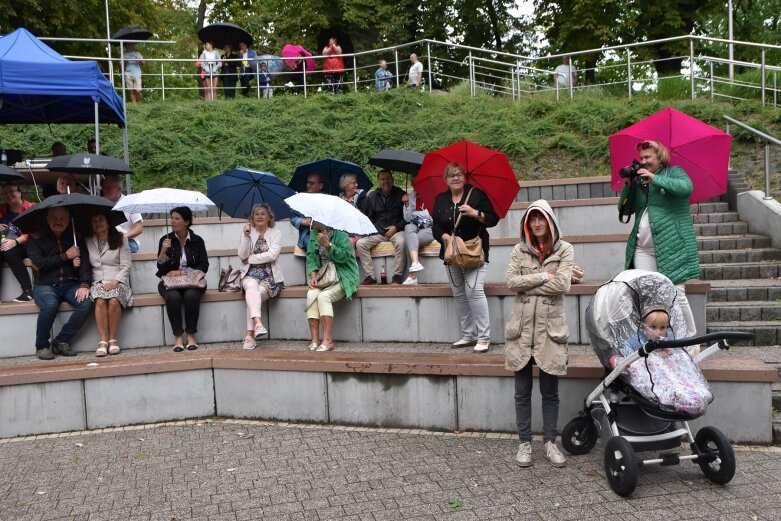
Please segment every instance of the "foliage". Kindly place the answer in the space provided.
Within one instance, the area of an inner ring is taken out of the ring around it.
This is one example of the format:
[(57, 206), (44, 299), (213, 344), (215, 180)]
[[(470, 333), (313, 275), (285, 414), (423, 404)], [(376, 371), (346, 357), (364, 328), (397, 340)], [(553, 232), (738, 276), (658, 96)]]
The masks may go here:
[[(623, 96), (613, 97), (601, 92), (590, 95), (583, 94), (570, 101), (539, 95), (517, 101), (494, 97), (468, 97), (468, 89), (465, 94), (435, 95), (401, 89), (379, 94), (316, 95), (307, 97), (279, 95), (270, 100), (242, 99), (231, 100), (154, 102), (128, 106), (130, 161), (135, 173), (133, 178), (134, 190), (161, 185), (205, 190), (205, 179), (239, 165), (272, 172), (288, 180), (298, 164), (330, 156), (366, 165), (369, 157), (381, 149), (407, 149), (426, 152), (465, 138), (507, 153), (520, 180), (609, 174), (609, 160), (607, 136), (669, 105), (722, 129), (722, 115), (727, 114), (774, 135), (781, 135), (781, 108), (745, 103), (734, 106), (705, 101), (664, 101), (636, 95), (630, 102)], [(0, 141), (8, 148), (20, 148), (30, 156), (45, 155), (54, 140), (63, 141), (71, 152), (84, 150), (94, 130), (88, 125), (7, 125), (0, 127)], [(107, 154), (122, 157), (121, 132), (116, 127), (102, 126), (101, 139)], [(755, 146), (756, 140), (745, 132), (735, 132), (735, 147)]]

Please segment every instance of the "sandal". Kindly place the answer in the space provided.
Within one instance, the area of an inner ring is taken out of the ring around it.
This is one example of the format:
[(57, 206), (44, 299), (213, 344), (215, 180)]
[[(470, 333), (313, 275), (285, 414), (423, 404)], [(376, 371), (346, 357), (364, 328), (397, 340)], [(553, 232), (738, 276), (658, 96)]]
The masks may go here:
[(315, 351), (318, 349), (319, 345), (318, 343), (314, 342), (308, 346), (308, 350), (311, 351)]
[(97, 357), (103, 357), (107, 355), (108, 353), (107, 346), (108, 348), (108, 342), (104, 341), (99, 341), (98, 346), (98, 347), (95, 353)]
[(109, 354), (114, 355), (119, 354), (121, 350), (117, 340), (115, 339), (110, 339), (108, 343), (109, 346), (108, 351)]
[(176, 345), (173, 347), (173, 351), (176, 352), (180, 352), (184, 351), (184, 346), (180, 345)]
[(333, 344), (327, 345), (323, 342), (316, 350), (317, 352), (321, 352), (332, 351), (334, 348)]

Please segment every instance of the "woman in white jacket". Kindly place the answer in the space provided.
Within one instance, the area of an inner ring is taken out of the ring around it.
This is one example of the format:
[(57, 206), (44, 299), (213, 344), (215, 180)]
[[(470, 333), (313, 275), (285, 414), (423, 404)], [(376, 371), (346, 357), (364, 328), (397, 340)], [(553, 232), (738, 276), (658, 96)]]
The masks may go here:
[(284, 287), (284, 279), (277, 262), (282, 246), (281, 232), (274, 228), (274, 213), (270, 206), (264, 203), (253, 206), (249, 221), (244, 227), (238, 250), (238, 255), (241, 262), (242, 283), (247, 307), (247, 334), (243, 342), (243, 349), (255, 349), (257, 339), (268, 333), (261, 320), (262, 302), (277, 296)]
[(199, 62), (202, 71), (201, 75), (206, 89), (205, 96), (205, 100), (214, 100), (216, 97), (217, 84), (222, 63), (220, 55), (213, 47), (211, 40), (204, 43), (204, 49), (199, 58)]
[(131, 261), (131, 254), (124, 235), (111, 226), (105, 213), (97, 212), (91, 218), (93, 235), (86, 240), (90, 263), (92, 267), (93, 282), (90, 291), (90, 297), (95, 304), (95, 316), (99, 337), (99, 341), (96, 356), (101, 357), (110, 354), (114, 355), (120, 353), (120, 347), (116, 338), (122, 310), (133, 305), (133, 295), (128, 280)]

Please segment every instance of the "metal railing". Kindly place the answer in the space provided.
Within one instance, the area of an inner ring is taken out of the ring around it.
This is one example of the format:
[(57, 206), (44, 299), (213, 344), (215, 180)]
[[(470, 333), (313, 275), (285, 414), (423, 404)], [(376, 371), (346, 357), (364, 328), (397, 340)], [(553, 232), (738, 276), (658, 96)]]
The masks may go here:
[(767, 200), (774, 199), (771, 195), (770, 180), (771, 176), (770, 157), (770, 145), (773, 144), (777, 146), (781, 146), (781, 141), (748, 125), (728, 116), (724, 115), (723, 118), (726, 122), (727, 120), (726, 131), (729, 135), (730, 131), (730, 124), (733, 124), (764, 140), (764, 158), (765, 182), (764, 199)]
[[(540, 57), (531, 57), (427, 39), (342, 56), (349, 65), (340, 88), (357, 92), (374, 91), (374, 75), (379, 59), (385, 59), (393, 75), (391, 79), (397, 88), (406, 84), (407, 53), (415, 51), (424, 65), (423, 90), (448, 89), (466, 85), (471, 96), (484, 95), (502, 96), (515, 100), (534, 95), (544, 95), (562, 99), (595, 92), (624, 96), (664, 94), (668, 97), (684, 97), (692, 99), (703, 96), (733, 100), (756, 100), (777, 105), (779, 95), (778, 77), (781, 67), (768, 64), (768, 53), (775, 53), (774, 61), (781, 61), (781, 46), (697, 36), (682, 36)], [(202, 88), (196, 83), (195, 58), (144, 58), (146, 72), (142, 75), (145, 93), (159, 99), (192, 97)], [(274, 74), (274, 89), (307, 95), (326, 90), (323, 71), (296, 72), (292, 70)], [(555, 68), (563, 56), (569, 56), (578, 68), (578, 83), (561, 88), (553, 80)], [(644, 50), (661, 44), (676, 44), (686, 51), (663, 59), (638, 59)], [(114, 66), (123, 71), (122, 55), (110, 59), (104, 56), (67, 56), (73, 59), (92, 59), (106, 64), (115, 86), (124, 92), (121, 74), (119, 82), (113, 72)], [(680, 72), (660, 77), (655, 66), (666, 60), (681, 61)], [(743, 60), (730, 60), (726, 53), (731, 44), (743, 56)], [(585, 68), (586, 57), (599, 55), (595, 66)], [(262, 93), (255, 76), (252, 90), (254, 96), (261, 97)], [(166, 45), (173, 42), (147, 41), (145, 45)], [(736, 76), (728, 72), (735, 67), (744, 71)], [(47, 40), (88, 41), (84, 40), (43, 38)], [(318, 62), (326, 56), (316, 55), (311, 57)], [(225, 92), (221, 82), (217, 90)]]

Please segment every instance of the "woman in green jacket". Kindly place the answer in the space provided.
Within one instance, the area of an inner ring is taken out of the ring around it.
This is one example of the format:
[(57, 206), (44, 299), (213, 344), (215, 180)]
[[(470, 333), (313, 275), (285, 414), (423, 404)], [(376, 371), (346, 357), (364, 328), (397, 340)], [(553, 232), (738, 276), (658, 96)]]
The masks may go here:
[[(348, 235), (344, 232), (328, 228), (314, 220), (307, 249), (306, 264), (308, 279), (307, 306), (306, 311), (311, 334), (310, 351), (331, 351), (334, 347), (332, 332), (334, 315), (332, 303), (346, 297), (350, 300), (357, 290), (359, 274), (353, 247)], [(318, 288), (318, 273), (327, 262), (333, 262), (338, 276), (338, 281), (325, 288)], [(323, 325), (322, 344), (320, 340), (320, 321)]]
[(678, 291), (676, 300), (681, 307), (688, 331), (684, 335), (676, 331), (676, 337), (692, 336), (697, 333), (692, 312), (685, 294), (685, 281), (699, 277), (700, 269), (697, 242), (689, 207), (689, 201), (693, 187), (691, 180), (681, 167), (669, 166), (670, 152), (661, 142), (648, 140), (640, 142), (637, 146), (642, 166), (637, 171), (637, 177), (626, 179), (619, 201), (619, 208), (624, 215), (635, 215), (633, 229), (629, 236), (626, 251), (625, 267), (659, 272), (666, 276), (675, 284)]

